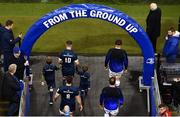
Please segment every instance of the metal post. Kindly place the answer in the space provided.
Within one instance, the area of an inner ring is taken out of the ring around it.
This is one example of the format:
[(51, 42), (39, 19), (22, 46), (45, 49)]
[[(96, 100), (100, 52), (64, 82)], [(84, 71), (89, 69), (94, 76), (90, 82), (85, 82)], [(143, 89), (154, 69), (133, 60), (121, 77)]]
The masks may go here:
[(150, 86), (146, 86), (141, 82), (142, 80), (142, 76), (140, 76), (139, 79), (139, 88), (141, 93), (143, 91), (141, 90), (146, 90), (147, 92), (147, 108), (149, 114), (150, 112), (150, 100), (149, 95), (150, 97), (149, 92)]
[(147, 93), (147, 108), (149, 114), (150, 112), (150, 105), (149, 92), (149, 88), (146, 89)]

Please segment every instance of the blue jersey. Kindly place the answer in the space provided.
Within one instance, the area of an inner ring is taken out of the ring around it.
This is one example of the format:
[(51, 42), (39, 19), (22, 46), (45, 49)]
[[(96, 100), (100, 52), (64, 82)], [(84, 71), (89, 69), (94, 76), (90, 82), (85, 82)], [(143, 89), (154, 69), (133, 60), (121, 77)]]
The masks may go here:
[(75, 68), (74, 62), (79, 59), (77, 57), (77, 55), (71, 50), (66, 50), (68, 49), (65, 50), (61, 53), (59, 58), (62, 60), (62, 72), (63, 76), (68, 76), (69, 75), (74, 76)]
[(58, 69), (55, 65), (51, 64), (46, 64), (43, 68), (43, 75), (46, 81), (55, 81), (55, 70), (59, 70)]
[(71, 86), (64, 86), (59, 88), (58, 87), (57, 93), (61, 95), (61, 106), (62, 104), (65, 105), (75, 105), (75, 97), (79, 95), (79, 91), (77, 87)]
[(90, 88), (90, 74), (88, 72), (78, 71), (77, 72), (77, 73), (80, 77), (80, 86), (79, 86), (81, 90), (84, 90)]
[(128, 65), (128, 61), (127, 54), (125, 50), (121, 49), (119, 49), (113, 48), (109, 50), (106, 56), (105, 62), (105, 66), (106, 68), (109, 64), (109, 69), (112, 71), (118, 73), (116, 72), (120, 72), (124, 70), (125, 69), (127, 69)]
[(105, 108), (109, 110), (116, 110), (118, 108), (119, 104), (122, 105), (124, 101), (124, 99), (120, 88), (116, 87), (105, 87), (105, 89), (104, 87), (100, 96), (100, 105), (104, 105)]

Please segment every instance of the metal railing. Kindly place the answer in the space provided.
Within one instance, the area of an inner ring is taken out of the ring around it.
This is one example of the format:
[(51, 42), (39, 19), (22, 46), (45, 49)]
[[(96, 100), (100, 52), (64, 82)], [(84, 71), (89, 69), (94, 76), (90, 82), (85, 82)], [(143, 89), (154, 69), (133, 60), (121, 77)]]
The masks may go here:
[(143, 77), (141, 76), (139, 76), (139, 89), (141, 93), (143, 91), (141, 90), (146, 90), (147, 92), (147, 110), (149, 114), (150, 112), (150, 97), (149, 99), (150, 95), (149, 96), (150, 93), (149, 92), (150, 86), (145, 86), (142, 82)]
[[(139, 78), (139, 88), (141, 93), (143, 91), (141, 90), (146, 90), (147, 92), (147, 110), (150, 115), (152, 116), (156, 115), (155, 116), (159, 113), (156, 112), (159, 112), (158, 107), (159, 104), (161, 104), (161, 97), (160, 95), (158, 82), (157, 78), (156, 69), (154, 73), (155, 73), (155, 74), (153, 78), (152, 79), (152, 86), (145, 86), (142, 82), (143, 77), (141, 75)], [(152, 112), (154, 113), (151, 113)]]
[(156, 106), (156, 111), (159, 112), (158, 106), (162, 103), (161, 98), (159, 87), (157, 76), (156, 70), (153, 72), (155, 73), (154, 78), (152, 81), (154, 88), (154, 94), (155, 98), (154, 96), (155, 100)]
[(20, 101), (19, 112), (19, 117), (24, 116), (26, 116), (27, 103), (28, 99), (27, 101), (27, 96), (30, 96), (28, 95), (29, 91), (28, 84), (28, 80), (25, 80), (24, 85), (24, 90), (22, 92)]

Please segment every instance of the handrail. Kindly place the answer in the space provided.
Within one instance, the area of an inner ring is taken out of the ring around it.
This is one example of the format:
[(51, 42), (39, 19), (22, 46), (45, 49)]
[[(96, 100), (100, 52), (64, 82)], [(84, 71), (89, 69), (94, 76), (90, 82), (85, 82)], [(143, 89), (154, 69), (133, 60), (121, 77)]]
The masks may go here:
[(139, 76), (139, 88), (141, 93), (143, 91), (141, 90), (146, 90), (147, 92), (147, 109), (149, 114), (150, 112), (150, 97), (149, 99), (150, 95), (149, 96), (150, 93), (149, 92), (150, 86), (145, 86), (142, 82), (143, 77), (141, 76)]
[(155, 74), (153, 78), (152, 79), (152, 86), (145, 86), (142, 82), (142, 76), (139, 77), (139, 88), (141, 93), (143, 91), (141, 90), (146, 90), (147, 92), (147, 108), (148, 114), (149, 112), (151, 116), (156, 116), (157, 114), (158, 111), (159, 113), (158, 106), (160, 103), (161, 105), (161, 98), (159, 90), (159, 86), (158, 83), (156, 69), (154, 73), (155, 73)]
[(24, 83), (24, 88), (22, 92), (20, 100), (19, 113), (18, 115), (20, 116), (18, 117), (25, 116), (26, 108), (26, 101), (27, 103), (26, 97), (29, 90), (28, 89), (28, 83), (27, 79)]
[(155, 73), (153, 81), (154, 88), (155, 98), (156, 108), (157, 112), (159, 112), (158, 105), (160, 105), (162, 101), (161, 102), (161, 97), (159, 88), (159, 84), (158, 83), (156, 70), (153, 72)]

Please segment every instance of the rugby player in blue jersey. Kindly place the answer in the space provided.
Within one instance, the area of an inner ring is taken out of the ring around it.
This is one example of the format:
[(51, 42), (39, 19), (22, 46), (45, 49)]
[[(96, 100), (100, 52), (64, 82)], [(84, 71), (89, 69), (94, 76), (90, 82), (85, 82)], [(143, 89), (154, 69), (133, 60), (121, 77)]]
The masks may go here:
[(78, 87), (76, 87), (72, 86), (72, 82), (73, 78), (72, 76), (67, 76), (66, 79), (66, 85), (59, 88), (58, 88), (54, 98), (54, 100), (55, 102), (60, 95), (61, 95), (61, 100), (59, 112), (62, 113), (64, 111), (64, 107), (67, 106), (69, 106), (70, 110), (70, 115), (73, 115), (73, 113), (75, 110), (75, 106), (76, 106), (75, 102), (77, 101), (79, 105), (80, 111), (82, 111), (83, 107), (81, 102), (81, 98), (80, 96)]
[(102, 92), (100, 96), (100, 107), (104, 109), (105, 113), (104, 115), (105, 117), (109, 117), (111, 114), (111, 116), (115, 116), (117, 115), (119, 111), (119, 107), (122, 107), (124, 100), (123, 95), (120, 88), (115, 86), (116, 79), (115, 77), (111, 77), (109, 80), (109, 86), (104, 88), (103, 88)]
[(66, 49), (60, 53), (59, 60), (59, 62), (62, 66), (63, 84), (64, 86), (65, 84), (67, 75), (68, 76), (74, 76), (75, 70), (75, 65), (79, 65), (79, 61), (77, 55), (73, 52), (72, 47), (72, 41), (68, 40), (67, 42), (66, 40)]
[[(52, 58), (49, 56), (48, 55), (45, 66), (43, 68), (43, 72), (42, 70), (43, 74), (43, 75), (48, 87), (50, 97), (49, 104), (52, 105), (53, 103), (53, 91), (55, 87), (55, 71), (58, 70), (58, 67), (53, 64), (52, 63)], [(43, 81), (42, 84), (43, 86)]]
[(116, 79), (116, 86), (119, 86), (120, 84), (120, 79), (124, 71), (127, 72), (128, 64), (128, 59), (126, 51), (121, 48), (122, 44), (122, 40), (118, 39), (120, 40), (116, 40), (115, 43), (115, 48), (113, 48), (109, 49), (109, 50), (106, 56), (105, 61), (105, 68), (108, 69), (109, 67), (109, 77), (115, 77)]

